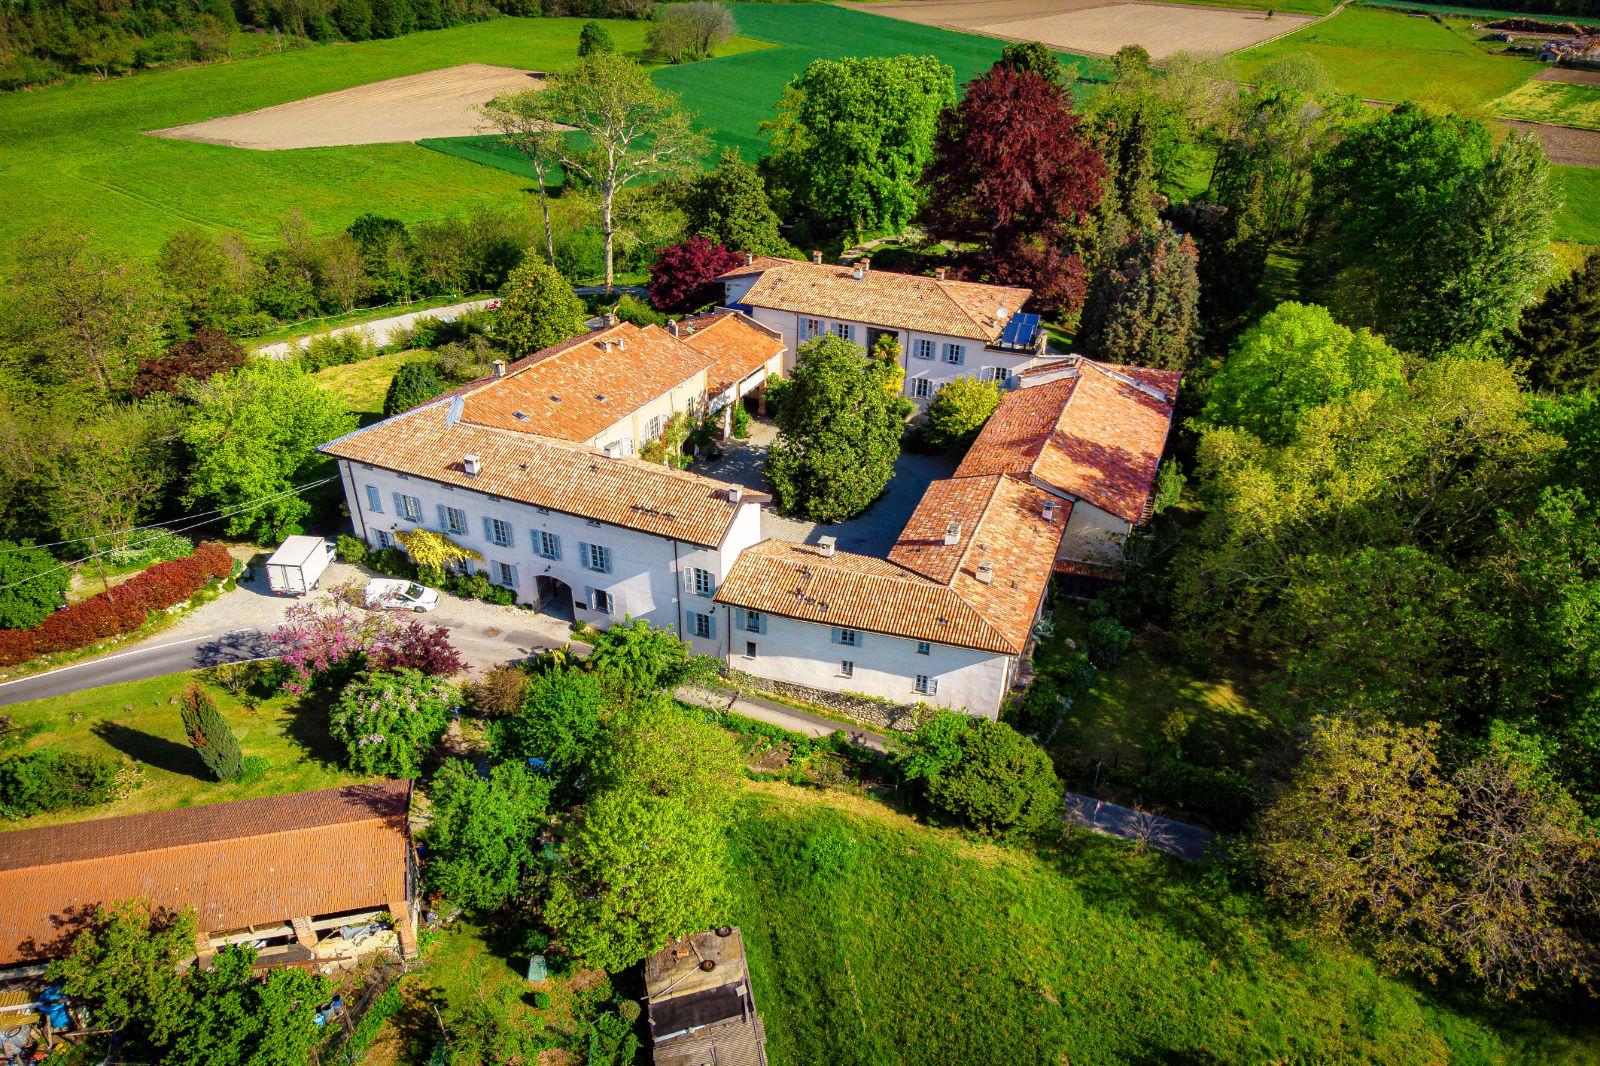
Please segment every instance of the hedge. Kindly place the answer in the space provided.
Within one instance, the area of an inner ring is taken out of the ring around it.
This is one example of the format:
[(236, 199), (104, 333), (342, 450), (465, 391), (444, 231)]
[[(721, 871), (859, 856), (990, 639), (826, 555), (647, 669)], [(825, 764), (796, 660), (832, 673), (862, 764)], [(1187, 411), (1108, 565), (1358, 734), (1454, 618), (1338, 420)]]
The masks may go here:
[(201, 543), (190, 556), (156, 564), (118, 586), (62, 608), (32, 628), (0, 631), (0, 666), (17, 664), (44, 655), (83, 648), (108, 638), (135, 631), (143, 625), (151, 613), (187, 601), (211, 581), (229, 576), (234, 562), (225, 547), (217, 542)]

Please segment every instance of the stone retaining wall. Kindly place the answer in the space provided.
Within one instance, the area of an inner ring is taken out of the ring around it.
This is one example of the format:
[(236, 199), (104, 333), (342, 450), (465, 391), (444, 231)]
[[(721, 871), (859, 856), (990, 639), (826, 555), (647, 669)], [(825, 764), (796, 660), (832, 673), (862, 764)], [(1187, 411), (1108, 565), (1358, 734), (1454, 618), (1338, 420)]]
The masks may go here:
[(814, 705), (876, 729), (909, 732), (915, 728), (922, 705), (894, 704), (861, 695), (818, 689), (807, 686), (760, 677), (729, 668), (726, 672), (729, 680), (741, 688), (786, 699)]

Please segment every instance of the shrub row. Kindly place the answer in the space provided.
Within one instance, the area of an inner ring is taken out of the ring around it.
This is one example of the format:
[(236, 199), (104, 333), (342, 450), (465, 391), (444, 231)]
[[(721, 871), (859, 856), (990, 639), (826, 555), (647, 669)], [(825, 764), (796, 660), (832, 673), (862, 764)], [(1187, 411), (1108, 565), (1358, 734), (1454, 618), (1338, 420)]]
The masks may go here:
[(190, 556), (157, 564), (112, 589), (60, 609), (33, 628), (0, 631), (0, 665), (13, 665), (39, 656), (85, 647), (104, 639), (134, 631), (144, 624), (150, 613), (188, 600), (211, 581), (229, 576), (234, 562), (224, 546), (211, 541), (200, 544)]
[(113, 762), (89, 755), (46, 748), (0, 760), (0, 818), (23, 818), (35, 814), (67, 809), (81, 809), (100, 805), (113, 798), (117, 789), (118, 768)]

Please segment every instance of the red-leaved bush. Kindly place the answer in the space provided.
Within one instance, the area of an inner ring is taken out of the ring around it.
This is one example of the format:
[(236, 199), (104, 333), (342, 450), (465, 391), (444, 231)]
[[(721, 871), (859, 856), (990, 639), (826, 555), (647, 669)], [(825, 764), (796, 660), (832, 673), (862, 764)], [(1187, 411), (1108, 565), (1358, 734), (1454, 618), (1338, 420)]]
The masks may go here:
[(745, 264), (745, 256), (700, 236), (693, 236), (680, 243), (660, 249), (647, 285), (650, 302), (657, 310), (666, 313), (678, 313), (694, 311), (718, 301), (722, 294), (722, 287), (717, 280), (721, 274)]
[(204, 541), (186, 558), (158, 563), (116, 587), (60, 609), (33, 628), (0, 631), (0, 665), (12, 665), (43, 655), (81, 648), (107, 638), (134, 631), (144, 624), (150, 613), (188, 600), (211, 580), (225, 578), (231, 571), (234, 560), (222, 544)]

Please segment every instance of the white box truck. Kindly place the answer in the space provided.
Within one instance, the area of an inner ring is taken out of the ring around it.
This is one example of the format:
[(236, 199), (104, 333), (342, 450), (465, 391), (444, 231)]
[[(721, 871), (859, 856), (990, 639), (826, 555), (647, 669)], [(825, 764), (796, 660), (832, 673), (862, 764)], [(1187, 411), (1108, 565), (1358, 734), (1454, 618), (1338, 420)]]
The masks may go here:
[(320, 537), (300, 535), (288, 537), (266, 562), (269, 587), (273, 593), (303, 596), (316, 588), (321, 576), (334, 557), (334, 544)]

